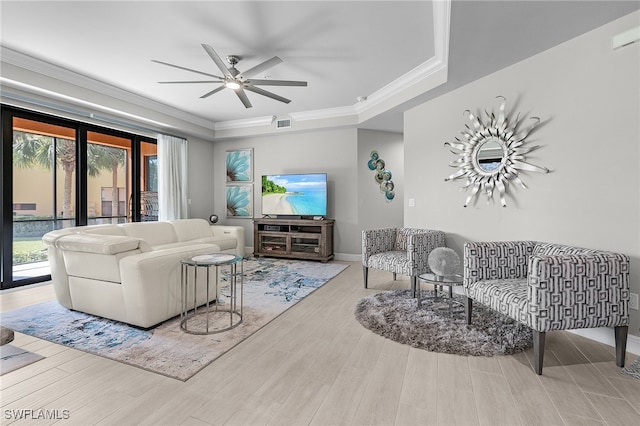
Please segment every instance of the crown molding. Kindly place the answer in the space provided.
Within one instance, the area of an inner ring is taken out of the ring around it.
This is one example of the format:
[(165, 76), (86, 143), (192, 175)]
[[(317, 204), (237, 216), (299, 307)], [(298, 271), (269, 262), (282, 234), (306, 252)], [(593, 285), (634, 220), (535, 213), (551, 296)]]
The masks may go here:
[(0, 55), (2, 62), (70, 84), (91, 91), (115, 98), (146, 109), (174, 117), (178, 119), (195, 125), (213, 130), (214, 122), (161, 103), (134, 93), (65, 68), (42, 60), (15, 50), (0, 44)]
[[(448, 62), (451, 4), (451, 0), (433, 0), (434, 56), (405, 74), (368, 96), (366, 100), (348, 106), (308, 111), (292, 113), (288, 114), (294, 121), (308, 121), (344, 118), (356, 115), (357, 124), (361, 123), (404, 102), (446, 82), (446, 75), (443, 79), (442, 73), (446, 73)], [(238, 129), (244, 127), (256, 127), (254, 119), (216, 122), (216, 129)], [(426, 82), (433, 79), (433, 84), (420, 84)], [(404, 93), (405, 97), (397, 97), (398, 93)], [(413, 88), (414, 92), (410, 93)]]
[(299, 112), (288, 114), (294, 121), (307, 121), (340, 118), (352, 116), (358, 116), (354, 106), (345, 106), (343, 107), (329, 108), (325, 109)]
[(228, 130), (244, 128), (256, 127), (265, 126), (270, 126), (274, 121), (274, 116), (262, 116), (264, 117), (259, 117), (247, 119), (232, 120), (217, 122), (215, 123), (214, 128), (215, 131)]

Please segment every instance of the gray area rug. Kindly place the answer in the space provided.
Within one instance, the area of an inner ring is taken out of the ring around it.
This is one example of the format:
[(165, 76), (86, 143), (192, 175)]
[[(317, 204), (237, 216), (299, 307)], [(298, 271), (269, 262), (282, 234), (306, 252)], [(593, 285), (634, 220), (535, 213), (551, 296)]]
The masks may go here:
[(621, 371), (622, 374), (635, 378), (640, 380), (640, 357), (634, 361), (634, 362), (629, 365), (625, 366)]
[[(357, 303), (355, 315), (357, 320), (366, 328), (386, 338), (415, 347), (435, 352), (463, 355), (482, 356), (507, 355), (523, 351), (533, 346), (532, 333), (531, 329), (479, 304), (473, 306), (472, 324), (467, 326), (463, 313), (452, 316), (446, 304), (443, 309), (443, 303), (433, 299), (423, 299), (422, 306), (418, 308), (416, 299), (411, 297), (411, 290), (395, 290), (383, 292), (363, 298)], [(461, 303), (465, 298), (454, 294), (454, 299)], [(433, 291), (423, 291), (423, 295), (433, 296)]]

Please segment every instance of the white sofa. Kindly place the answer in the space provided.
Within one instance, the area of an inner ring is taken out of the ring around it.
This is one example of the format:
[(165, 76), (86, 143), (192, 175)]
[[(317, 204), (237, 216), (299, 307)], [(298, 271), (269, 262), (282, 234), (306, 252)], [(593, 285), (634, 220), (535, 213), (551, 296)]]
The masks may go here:
[[(67, 308), (147, 328), (180, 314), (181, 310), (180, 283), (180, 260), (197, 255), (219, 252), (233, 253), (244, 257), (244, 227), (213, 225), (202, 219), (184, 219), (166, 222), (144, 222), (67, 228), (50, 232), (44, 235), (43, 241), (47, 247), (53, 284), (58, 302)], [(206, 290), (204, 285), (200, 285), (197, 297), (199, 303), (206, 303)], [(204, 274), (200, 274), (199, 279), (204, 279)]]

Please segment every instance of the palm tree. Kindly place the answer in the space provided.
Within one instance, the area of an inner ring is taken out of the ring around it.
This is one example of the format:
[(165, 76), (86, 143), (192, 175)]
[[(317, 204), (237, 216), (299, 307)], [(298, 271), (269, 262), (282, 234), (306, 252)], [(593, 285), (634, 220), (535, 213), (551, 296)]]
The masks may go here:
[(72, 210), (71, 202), (71, 198), (73, 183), (73, 174), (76, 168), (76, 156), (75, 141), (67, 139), (56, 138), (48, 136), (22, 132), (20, 131), (13, 131), (13, 166), (27, 169), (34, 167), (40, 167), (49, 170), (54, 167), (54, 146), (55, 148), (55, 159), (60, 165), (64, 172), (63, 214), (62, 218), (70, 218)]
[[(54, 161), (57, 161), (64, 172), (63, 201), (62, 218), (72, 218), (72, 202), (73, 174), (76, 169), (76, 142), (72, 140), (16, 131), (13, 132), (13, 166), (22, 168), (41, 167), (49, 170), (55, 167)], [(102, 145), (91, 143), (87, 147), (87, 174), (92, 177), (99, 175), (101, 171), (106, 169), (112, 171), (113, 211), (118, 213), (118, 166), (126, 162), (126, 151), (122, 149), (109, 147)]]
[[(98, 174), (100, 170), (111, 170), (112, 176), (112, 215), (117, 216), (119, 209), (118, 170), (120, 166), (126, 164), (126, 151), (121, 148), (116, 148), (98, 144), (90, 143), (88, 146), (88, 175), (93, 176)], [(114, 216), (113, 223), (117, 223), (118, 219)], [(95, 174), (91, 174), (91, 171), (95, 171)]]

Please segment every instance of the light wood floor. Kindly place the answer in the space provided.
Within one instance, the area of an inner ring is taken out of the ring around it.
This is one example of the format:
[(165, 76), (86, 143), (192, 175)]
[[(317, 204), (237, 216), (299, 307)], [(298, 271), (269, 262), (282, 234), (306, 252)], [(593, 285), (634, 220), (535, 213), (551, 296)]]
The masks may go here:
[[(1, 424), (53, 424), (55, 420), (14, 421), (6, 410), (29, 409), (68, 410), (70, 418), (57, 424), (90, 425), (117, 425), (138, 424), (161, 425), (335, 425), (339, 424), (430, 425), (640, 425), (640, 381), (622, 375), (615, 365), (613, 348), (570, 333), (548, 333), (543, 375), (538, 376), (533, 373), (531, 351), (512, 356), (487, 358), (458, 356), (428, 352), (396, 343), (378, 336), (363, 328), (353, 317), (355, 303), (364, 296), (386, 289), (409, 287), (406, 277), (393, 282), (389, 273), (370, 271), (370, 289), (363, 289), (361, 265), (351, 261), (345, 271), (186, 382), (182, 382), (103, 358), (20, 334), (15, 337), (14, 345), (45, 355), (45, 359), (1, 377)], [(1, 311), (53, 299), (53, 289), (48, 285), (0, 295)], [(627, 363), (637, 357), (628, 353)]]

